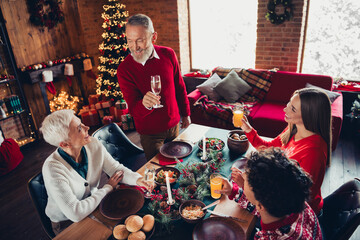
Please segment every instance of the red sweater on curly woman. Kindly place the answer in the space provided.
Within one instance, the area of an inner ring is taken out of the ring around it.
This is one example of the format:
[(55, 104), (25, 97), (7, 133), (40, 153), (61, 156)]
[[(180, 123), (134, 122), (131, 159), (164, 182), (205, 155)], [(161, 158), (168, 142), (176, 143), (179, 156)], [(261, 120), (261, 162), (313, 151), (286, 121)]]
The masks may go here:
[(297, 161), (302, 168), (311, 176), (313, 183), (311, 189), (311, 193), (310, 197), (309, 204), (317, 215), (323, 207), (323, 199), (321, 195), (321, 186), (324, 178), (326, 166), (327, 158), (327, 146), (325, 142), (320, 135), (314, 135), (295, 141), (293, 136), (291, 139), (286, 145), (283, 145), (280, 137), (282, 133), (272, 140), (268, 141), (263, 140), (257, 133), (253, 128), (249, 133), (246, 134), (251, 144), (256, 148), (263, 146), (268, 147), (281, 147), (286, 153), (289, 159), (293, 159)]

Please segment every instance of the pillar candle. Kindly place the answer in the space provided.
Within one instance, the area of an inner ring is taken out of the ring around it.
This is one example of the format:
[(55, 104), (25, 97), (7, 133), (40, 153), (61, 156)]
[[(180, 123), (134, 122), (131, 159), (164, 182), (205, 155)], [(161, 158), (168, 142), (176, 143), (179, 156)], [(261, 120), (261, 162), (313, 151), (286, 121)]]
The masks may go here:
[(166, 183), (168, 196), (168, 201), (171, 205), (173, 201), (172, 197), (170, 184), (168, 174), (169, 173), (165, 172), (166, 179)]

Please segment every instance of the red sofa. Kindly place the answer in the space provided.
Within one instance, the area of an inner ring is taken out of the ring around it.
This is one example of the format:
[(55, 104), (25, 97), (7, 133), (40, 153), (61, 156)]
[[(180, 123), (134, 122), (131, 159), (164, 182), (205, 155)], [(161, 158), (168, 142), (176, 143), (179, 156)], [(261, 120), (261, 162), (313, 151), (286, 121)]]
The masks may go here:
[[(283, 110), (290, 99), (294, 91), (298, 89), (304, 88), (307, 83), (323, 88), (327, 90), (332, 90), (333, 79), (329, 76), (304, 74), (281, 71), (269, 72), (271, 75), (271, 86), (263, 101), (257, 103), (252, 109), (248, 117), (250, 124), (257, 130), (260, 135), (268, 137), (276, 137), (287, 125), (284, 119), (284, 114)], [(187, 95), (190, 102), (191, 110), (191, 119), (193, 123), (214, 127), (229, 129), (235, 129), (231, 122), (220, 119), (208, 114), (201, 106), (193, 104), (203, 95), (197, 88), (195, 90)], [(337, 144), (341, 129), (343, 117), (343, 98), (341, 94), (332, 104), (332, 118), (333, 136), (332, 149), (335, 150)]]

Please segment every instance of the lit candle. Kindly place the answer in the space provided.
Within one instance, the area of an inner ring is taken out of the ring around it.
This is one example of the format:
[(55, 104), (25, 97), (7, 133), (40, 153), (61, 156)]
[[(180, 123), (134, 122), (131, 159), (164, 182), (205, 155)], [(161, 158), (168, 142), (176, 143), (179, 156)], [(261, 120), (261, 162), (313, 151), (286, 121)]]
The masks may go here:
[(171, 191), (171, 189), (169, 179), (168, 174), (169, 173), (165, 172), (166, 179), (166, 183), (168, 196), (168, 203), (170, 206), (173, 202)]
[(203, 154), (202, 159), (205, 160), (206, 160), (206, 138), (207, 137), (203, 136)]

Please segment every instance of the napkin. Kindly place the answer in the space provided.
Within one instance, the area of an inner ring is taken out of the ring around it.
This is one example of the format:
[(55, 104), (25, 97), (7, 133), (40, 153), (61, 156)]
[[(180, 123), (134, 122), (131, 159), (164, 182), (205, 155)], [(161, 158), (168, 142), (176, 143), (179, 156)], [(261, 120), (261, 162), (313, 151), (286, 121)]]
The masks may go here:
[[(161, 154), (158, 155), (159, 163), (161, 165), (166, 165), (177, 164), (177, 161), (176, 163), (175, 159), (172, 158), (168, 158), (166, 157)], [(181, 162), (183, 162), (183, 159), (177, 159)]]

